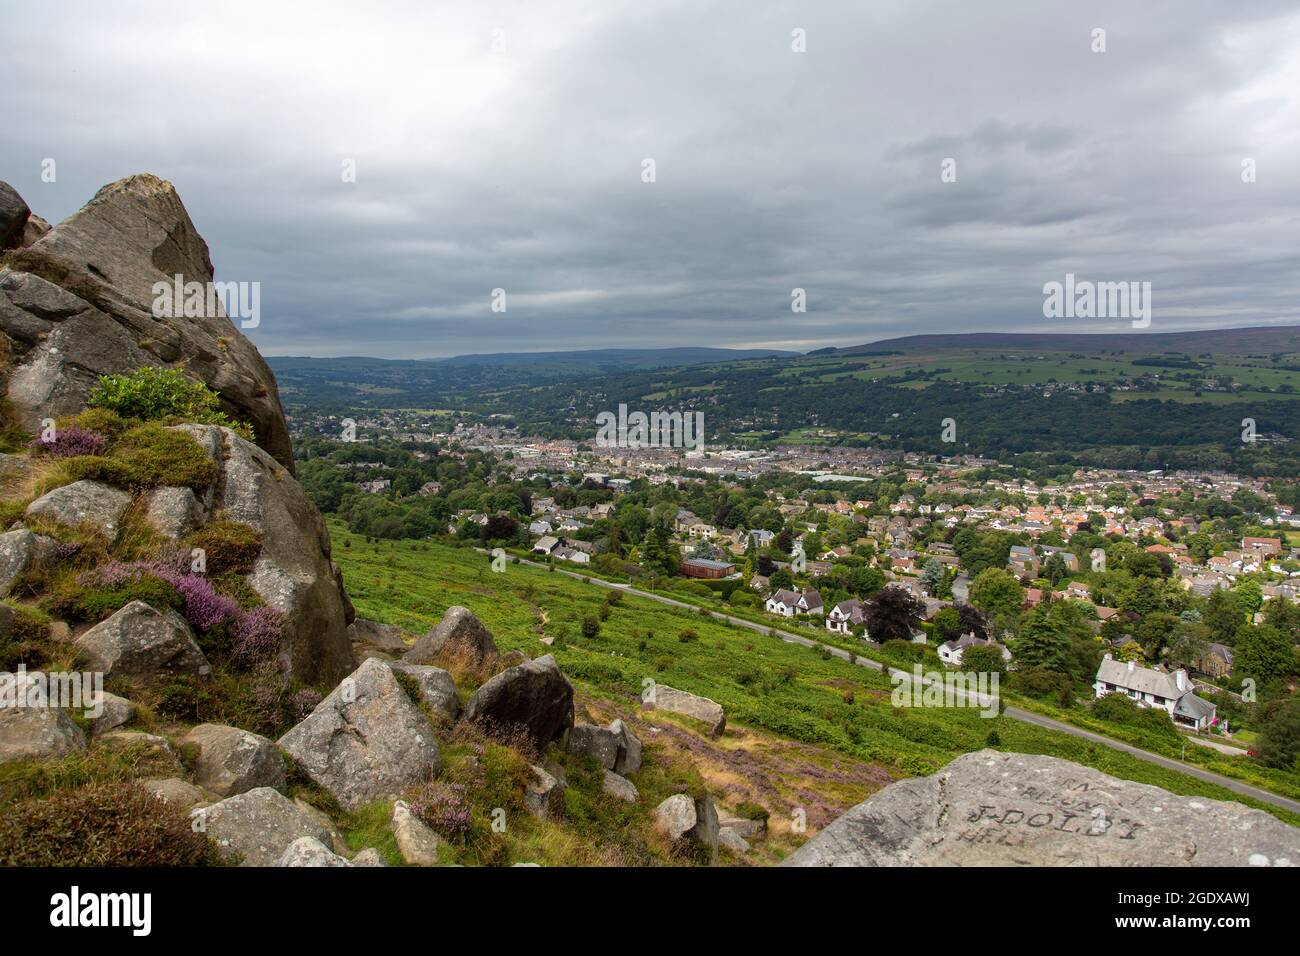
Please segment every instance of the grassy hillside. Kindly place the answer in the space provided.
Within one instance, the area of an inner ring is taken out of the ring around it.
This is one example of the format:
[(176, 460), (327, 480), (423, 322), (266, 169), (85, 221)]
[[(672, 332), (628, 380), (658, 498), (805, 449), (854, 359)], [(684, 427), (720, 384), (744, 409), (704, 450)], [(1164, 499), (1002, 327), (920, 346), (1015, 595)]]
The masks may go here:
[[(517, 648), (533, 656), (552, 652), (579, 692), (580, 705), (596, 713), (637, 715), (638, 698), (647, 679), (713, 698), (727, 710), (728, 731), (714, 748), (688, 726), (660, 714), (640, 715), (638, 731), (651, 753), (698, 759), (701, 776), (724, 804), (755, 801), (770, 811), (773, 821), (789, 820), (798, 807), (807, 811), (808, 835), (887, 779), (933, 772), (955, 756), (991, 745), (1008, 750), (1064, 757), (1120, 777), (1157, 785), (1177, 793), (1244, 802), (1300, 825), (1300, 818), (1235, 795), (1224, 789), (1065, 734), (963, 708), (894, 708), (889, 700), (890, 683), (881, 673), (699, 615), (628, 595), (610, 605), (603, 588), (538, 568), (509, 564), (504, 572), (493, 574), (484, 555), (434, 542), (368, 542), (334, 525), (335, 555), (359, 614), (419, 633), (434, 624), (449, 605), (467, 605), (492, 629), (501, 648)], [(599, 623), (595, 636), (583, 635), (584, 617)], [(674, 727), (665, 738), (648, 726)], [(790, 754), (799, 754), (803, 766), (791, 767)], [(792, 742), (781, 757), (779, 737)]]

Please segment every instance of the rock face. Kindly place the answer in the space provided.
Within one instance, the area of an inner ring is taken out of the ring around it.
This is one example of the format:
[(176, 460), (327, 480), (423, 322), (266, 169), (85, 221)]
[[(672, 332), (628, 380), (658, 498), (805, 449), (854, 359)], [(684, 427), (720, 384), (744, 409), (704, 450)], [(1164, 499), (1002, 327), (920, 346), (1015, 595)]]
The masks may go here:
[(438, 861), (439, 839), (435, 832), (419, 819), (415, 815), (404, 801), (395, 801), (390, 819), (390, 824), (399, 852), (406, 863), (417, 866), (436, 866)]
[(404, 661), (415, 664), (435, 664), (442, 660), (452, 659), (463, 666), (478, 667), (496, 657), (498, 653), (492, 634), (474, 615), (469, 609), (461, 606), (454, 606), (449, 608), (436, 626), (418, 639), (415, 643), (403, 656)]
[(159, 611), (139, 600), (128, 604), (78, 638), (74, 643), (80, 655), (91, 668), (103, 671), (106, 676), (122, 676), (150, 681), (177, 675), (203, 676), (210, 672), (209, 665), (184, 618), (172, 610)]
[(306, 683), (336, 684), (353, 666), (344, 595), (330, 558), (331, 548), (328, 534), (321, 517), (299, 484), (266, 452), (226, 428), (204, 425), (174, 426), (195, 438), (221, 468), (211, 509), (225, 511), (230, 519), (249, 525), (262, 534), (262, 550), (246, 579), (268, 604), (285, 614), (285, 628), (281, 646), (282, 663), (289, 676)]
[(182, 743), (200, 747), (194, 774), (196, 784), (223, 797), (232, 796), (261, 786), (283, 791), (286, 785), (285, 763), (275, 744), (261, 736), (235, 727), (204, 723), (194, 728), (183, 738)]
[(156, 530), (167, 537), (178, 538), (200, 526), (206, 517), (205, 512), (192, 489), (185, 487), (159, 487), (150, 492), (145, 498), (145, 517)]
[(335, 854), (317, 839), (309, 836), (299, 838), (289, 845), (276, 863), (280, 867), (348, 867), (352, 865), (344, 858)]
[(733, 829), (730, 827), (724, 826), (719, 829), (719, 841), (720, 845), (736, 853), (741, 854), (749, 852), (751, 848), (750, 844)]
[(348, 810), (396, 794), (438, 772), (441, 758), (428, 720), (407, 696), (386, 664), (370, 658), (328, 695), (309, 716), (280, 739), (279, 745), (303, 765), (309, 775)]
[[(7, 335), (12, 366), (5, 388), (22, 427), (33, 433), (42, 418), (78, 412), (100, 374), (130, 372), (144, 365), (179, 366), (220, 394), (226, 412), (253, 424), (259, 444), (292, 473), (292, 453), (274, 376), (256, 349), (219, 307), (211, 314), (184, 316), (155, 315), (155, 283), (198, 282), (205, 288), (215, 278), (209, 252), (172, 185), (152, 175), (141, 173), (103, 187), (86, 206), (14, 254), (7, 271), (0, 274), (0, 331)], [(18, 218), (12, 197), (0, 200), (0, 232), (11, 233)]]
[(716, 738), (721, 735), (725, 728), (725, 715), (722, 707), (710, 699), (685, 692), (659, 683), (654, 689), (653, 699), (643, 701), (643, 708), (648, 709), (659, 709), (688, 716), (702, 721), (709, 726), (709, 735)]
[(288, 847), (301, 837), (311, 837), (323, 846), (329, 845), (330, 835), (312, 816), (302, 811), (278, 791), (268, 788), (258, 788), (191, 812), (192, 826), (196, 831), (207, 833), (224, 852), (242, 854), (244, 866), (275, 866)]
[(30, 209), (18, 193), (8, 183), (0, 182), (0, 251), (19, 246), (30, 215)]
[(715, 858), (718, 846), (720, 825), (717, 812), (712, 800), (707, 794), (696, 799), (686, 794), (676, 794), (663, 800), (654, 811), (654, 826), (672, 840), (688, 839), (708, 847)]
[(35, 500), (27, 508), (25, 514), (30, 517), (44, 517), (70, 527), (86, 524), (94, 526), (111, 541), (116, 537), (121, 517), (132, 497), (125, 491), (103, 483), (84, 479), (55, 489)]
[(563, 675), (552, 655), (546, 655), (535, 660), (507, 669), (484, 683), (471, 697), (465, 709), (465, 719), (502, 729), (523, 728), (539, 749), (557, 739), (573, 725), (573, 687)]
[(746, 841), (761, 839), (766, 835), (767, 827), (766, 820), (735, 816), (724, 811), (719, 813), (719, 821), (722, 829), (729, 829)]
[(18, 578), (23, 572), (52, 558), (56, 552), (57, 542), (53, 539), (22, 528), (0, 534), (0, 597), (8, 596)]
[(569, 753), (595, 760), (601, 767), (612, 771), (618, 756), (618, 739), (610, 730), (596, 725), (588, 724), (576, 724), (569, 732), (566, 743), (566, 748)]
[(639, 798), (639, 793), (635, 785), (617, 773), (605, 770), (602, 782), (602, 791), (606, 794), (629, 803), (636, 803)]
[(64, 711), (46, 706), (14, 706), (18, 701), (30, 701), (28, 689), (33, 680), (30, 676), (6, 675), (2, 680), (10, 686), (4, 688), (5, 706), (0, 706), (0, 764), (19, 760), (56, 758), (86, 749), (86, 736)]
[(564, 816), (566, 807), (565, 794), (565, 785), (541, 766), (532, 765), (533, 780), (529, 784), (525, 793), (525, 801), (531, 813), (539, 818), (560, 819)]
[(454, 723), (460, 714), (460, 702), (454, 680), (447, 671), (432, 666), (407, 664), (403, 662), (392, 662), (389, 666), (396, 672), (405, 674), (415, 679), (418, 685), (420, 699), (436, 715), (440, 716), (450, 723)]
[(99, 703), (101, 710), (99, 717), (90, 718), (91, 735), (99, 735), (111, 731), (128, 723), (135, 717), (137, 709), (135, 704), (128, 699), (103, 691)]
[(567, 741), (567, 752), (595, 759), (604, 769), (620, 774), (634, 774), (640, 770), (642, 746), (640, 741), (621, 719), (616, 719), (607, 727), (585, 724), (576, 725), (570, 730)]
[(211, 798), (204, 791), (178, 776), (144, 781), (140, 785), (159, 800), (188, 809), (200, 803), (210, 802)]
[(783, 862), (795, 866), (1194, 866), (1300, 865), (1300, 831), (1265, 813), (1234, 803), (1173, 795), (1157, 787), (1121, 780), (1059, 758), (987, 750), (960, 756), (934, 775), (893, 783), (843, 815)]
[(78, 638), (74, 644), (90, 668), (104, 672), (106, 676), (120, 676), (150, 681), (177, 675), (201, 676), (210, 673), (209, 663), (198, 646), (186, 621), (173, 610), (159, 611), (138, 600), (128, 604)]

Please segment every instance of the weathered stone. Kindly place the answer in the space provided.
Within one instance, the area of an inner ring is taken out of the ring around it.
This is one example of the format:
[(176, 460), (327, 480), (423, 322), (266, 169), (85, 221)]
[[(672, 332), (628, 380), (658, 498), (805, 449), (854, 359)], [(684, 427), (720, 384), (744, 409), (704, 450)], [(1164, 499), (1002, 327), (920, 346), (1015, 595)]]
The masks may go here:
[[(210, 386), (220, 395), (223, 408), (235, 418), (252, 422), (259, 444), (292, 473), (292, 452), (274, 377), (259, 352), (219, 307), (198, 316), (155, 316), (155, 283), (196, 282), (206, 287), (214, 278), (208, 250), (171, 184), (143, 173), (103, 187), (90, 202), (20, 252), (10, 268), (15, 272), (37, 272), (76, 292), (86, 308), (78, 317), (79, 331), (73, 336), (54, 334), (36, 343), (19, 342), (8, 394), (24, 427), (32, 432), (41, 418), (79, 411), (100, 374), (132, 371), (144, 365), (183, 363), (186, 373)], [(13, 387), (16, 378), (56, 380), (52, 403)], [(0, 305), (0, 329), (8, 331), (13, 312)]]
[(212, 805), (190, 811), (194, 829), (208, 834), (222, 850), (229, 854), (240, 853), (245, 866), (275, 866), (289, 845), (301, 837), (312, 837), (324, 846), (330, 840), (329, 835), (316, 820), (296, 807), (287, 797), (272, 788), (258, 788), (225, 799)]
[(656, 709), (684, 715), (703, 721), (709, 728), (709, 735), (716, 738), (722, 734), (725, 728), (725, 717), (723, 707), (710, 699), (692, 694), (661, 684), (656, 684), (652, 698), (643, 700), (642, 706), (646, 709)]
[(21, 528), (0, 534), (0, 597), (9, 596), (19, 576), (28, 569), (37, 568), (54, 557), (58, 545), (54, 539)]
[(349, 867), (353, 865), (346, 859), (334, 853), (317, 839), (309, 836), (305, 836), (297, 839), (286, 847), (276, 864), (280, 867)]
[(135, 704), (128, 699), (103, 691), (98, 702), (100, 712), (99, 716), (90, 718), (91, 734), (96, 736), (106, 733), (124, 725), (134, 718), (137, 709)]
[(160, 487), (151, 491), (145, 498), (145, 518), (160, 533), (171, 538), (179, 538), (200, 526), (204, 520), (204, 510), (193, 490), (187, 487)]
[(29, 517), (44, 517), (69, 527), (88, 524), (98, 529), (111, 541), (116, 537), (121, 516), (131, 501), (130, 493), (104, 483), (83, 479), (50, 491), (28, 505), (25, 514)]
[(621, 775), (637, 774), (640, 770), (642, 763), (642, 743), (622, 719), (615, 719), (609, 726), (609, 730), (615, 735), (619, 743), (618, 755), (612, 770)]
[(697, 823), (687, 834), (689, 838), (709, 848), (715, 861), (719, 842), (720, 826), (716, 808), (710, 796), (706, 795), (695, 800)]
[(665, 799), (654, 811), (654, 826), (671, 839), (688, 839), (709, 848), (715, 858), (718, 845), (720, 828), (717, 813), (712, 800), (707, 794), (696, 799), (686, 794), (676, 794)]
[(433, 666), (408, 664), (404, 662), (398, 661), (388, 664), (394, 671), (414, 678), (418, 684), (420, 700), (427, 705), (434, 714), (443, 717), (449, 722), (454, 722), (460, 714), (460, 702), (454, 679), (449, 672)]
[(530, 812), (539, 818), (562, 819), (565, 812), (565, 786), (561, 781), (540, 766), (532, 765), (533, 780), (529, 783), (525, 795), (525, 800)]
[(654, 810), (654, 826), (661, 832), (672, 840), (680, 839), (696, 825), (697, 820), (694, 800), (688, 794), (674, 794), (661, 802)]
[(177, 777), (141, 781), (141, 786), (160, 800), (187, 810), (199, 804), (210, 802), (211, 798), (206, 792), (185, 780)]
[(51, 230), (51, 224), (40, 216), (33, 213), (29, 216), (18, 244), (19, 248), (26, 247), (32, 245)]
[(435, 866), (438, 862), (439, 838), (435, 832), (415, 816), (408, 805), (400, 800), (395, 802), (390, 819), (391, 828), (401, 856), (406, 863), (417, 866)]
[[(86, 749), (85, 735), (64, 710), (45, 706), (44, 683), (35, 684), (31, 675), (2, 674), (0, 678), (0, 722), (0, 764), (19, 760), (56, 758)], [(32, 696), (37, 690), (43, 695), (38, 699)]]
[(721, 811), (719, 811), (719, 822), (721, 827), (730, 829), (743, 839), (750, 841), (761, 839), (767, 834), (767, 824), (765, 820), (741, 817)]
[(751, 845), (731, 827), (723, 826), (719, 830), (719, 845), (739, 854), (748, 853), (751, 849)]
[(547, 655), (535, 660), (508, 669), (488, 680), (471, 697), (465, 709), (465, 719), (503, 730), (522, 728), (539, 748), (557, 739), (573, 725), (573, 687), (561, 672), (553, 657)]
[(569, 753), (591, 758), (607, 770), (612, 770), (622, 775), (638, 773), (641, 766), (642, 744), (622, 719), (616, 719), (607, 728), (589, 724), (577, 724), (569, 732), (566, 746)]
[(15, 247), (20, 243), (31, 210), (15, 189), (7, 183), (0, 181), (0, 251)]
[(416, 664), (435, 664), (452, 661), (463, 667), (476, 668), (496, 657), (498, 652), (492, 633), (464, 606), (451, 606), (436, 626), (418, 639), (404, 655), (403, 661)]
[(226, 428), (200, 425), (174, 426), (196, 438), (205, 449), (217, 448), (221, 466), (221, 498), (213, 507), (224, 510), (229, 519), (249, 525), (262, 535), (262, 549), (246, 581), (269, 605), (284, 614), (285, 627), (281, 642), (281, 663), (290, 676), (304, 683), (335, 684), (354, 667), (351, 646), (346, 627), (343, 597), (330, 560), (330, 541), (322, 519), (299, 484), (269, 454)]
[(1060, 758), (985, 750), (958, 757), (934, 775), (895, 782), (848, 811), (783, 862), (795, 866), (896, 866), (921, 865), (1010, 866), (1196, 866), (1300, 865), (1300, 831), (1261, 811), (1235, 803), (1175, 795), (1154, 786), (1122, 780)]
[(139, 600), (130, 603), (76, 639), (74, 644), (90, 669), (102, 671), (107, 676), (122, 676), (148, 682), (178, 675), (199, 676), (211, 672), (208, 663), (185, 620), (173, 610), (159, 611)]
[(620, 741), (617, 735), (609, 729), (590, 724), (576, 724), (568, 733), (566, 749), (569, 753), (595, 760), (601, 767), (612, 771), (617, 761)]
[(388, 654), (404, 654), (408, 649), (404, 631), (398, 627), (357, 617), (348, 627), (349, 637), (352, 643), (366, 650), (372, 649)]
[(437, 773), (440, 767), (439, 751), (428, 719), (406, 695), (388, 666), (376, 659), (368, 659), (327, 696), (308, 717), (282, 737), (278, 744), (303, 765), (308, 774), (348, 809), (397, 794)]
[(336, 854), (345, 855), (350, 851), (346, 838), (326, 812), (309, 803), (301, 797), (293, 797), (293, 803), (299, 810), (316, 820), (319, 825), (327, 831), (330, 837), (328, 844)]
[(602, 791), (606, 794), (629, 803), (636, 803), (639, 798), (639, 793), (635, 785), (622, 776), (612, 771), (606, 770), (603, 777), (602, 786)]
[(361, 850), (353, 857), (352, 862), (353, 867), (387, 867), (388, 865), (383, 856), (377, 848), (372, 847)]
[(182, 740), (182, 744), (195, 744), (199, 749), (193, 777), (198, 785), (222, 797), (232, 796), (259, 787), (267, 787), (282, 791), (286, 788), (286, 771), (284, 761), (276, 745), (268, 739), (236, 727), (214, 724), (204, 724), (193, 728)]

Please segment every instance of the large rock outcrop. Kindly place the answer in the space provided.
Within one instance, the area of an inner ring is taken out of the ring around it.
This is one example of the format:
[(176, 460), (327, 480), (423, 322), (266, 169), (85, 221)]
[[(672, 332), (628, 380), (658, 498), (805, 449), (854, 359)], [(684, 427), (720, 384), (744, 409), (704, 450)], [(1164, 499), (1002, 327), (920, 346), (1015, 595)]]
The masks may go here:
[(478, 722), (492, 729), (509, 732), (522, 729), (539, 749), (561, 737), (574, 723), (574, 690), (550, 654), (507, 669), (484, 683), (470, 698), (464, 712), (465, 720)]
[(311, 837), (323, 846), (329, 845), (331, 840), (328, 830), (311, 814), (301, 809), (279, 792), (266, 786), (245, 792), (191, 812), (192, 828), (211, 837), (225, 855), (239, 855), (243, 866), (275, 866), (291, 844), (303, 837)]
[(91, 668), (112, 677), (122, 677), (147, 683), (157, 682), (176, 676), (203, 676), (210, 673), (210, 666), (185, 619), (170, 608), (160, 611), (137, 599), (129, 603), (76, 639), (75, 644), (79, 657)]
[(182, 740), (182, 744), (191, 744), (197, 747), (194, 774), (196, 784), (222, 797), (232, 796), (260, 787), (267, 787), (280, 791), (286, 789), (286, 770), (284, 761), (275, 744), (260, 735), (235, 727), (215, 724), (204, 724), (193, 728)]
[(280, 738), (279, 745), (300, 763), (313, 780), (331, 793), (345, 809), (350, 810), (380, 799), (394, 796), (440, 771), (440, 753), (429, 721), (407, 695), (387, 665), (371, 657), (341, 683), (303, 721)]
[(465, 668), (478, 668), (498, 657), (498, 650), (491, 632), (469, 609), (462, 606), (451, 606), (445, 613), (437, 625), (419, 638), (403, 656), (405, 663), (425, 665), (435, 664), (443, 666), (453, 664)]
[(44, 683), (31, 675), (6, 673), (0, 680), (0, 764), (24, 760), (56, 758), (87, 749), (85, 735), (65, 711), (47, 705)]
[(708, 725), (710, 736), (715, 738), (720, 736), (725, 729), (725, 714), (722, 706), (710, 699), (673, 688), (663, 684), (657, 684), (651, 697), (643, 699), (642, 705), (643, 709), (652, 710), (657, 709), (679, 714), (699, 720)]
[(1261, 811), (1235, 803), (1175, 795), (1154, 786), (1122, 780), (1060, 758), (985, 750), (960, 756), (932, 776), (897, 781), (845, 813), (783, 862), (795, 866), (1252, 866), (1300, 864), (1300, 831)]
[(30, 214), (30, 209), (20, 195), (8, 183), (0, 182), (0, 251), (16, 247), (20, 245)]
[(225, 511), (230, 519), (250, 525), (262, 534), (262, 550), (247, 580), (265, 601), (287, 616), (281, 652), (288, 672), (301, 681), (335, 683), (351, 669), (353, 661), (347, 626), (352, 621), (338, 571), (330, 559), (331, 545), (323, 520), (299, 484), (287, 475), (267, 452), (226, 428), (201, 425), (175, 426), (193, 435), (214, 457), (221, 471), (217, 484), (220, 489), (212, 508)]
[[(3, 388), (23, 429), (37, 433), (41, 419), (79, 411), (100, 375), (132, 371), (144, 365), (181, 367), (217, 392), (229, 414), (253, 424), (259, 444), (292, 473), (292, 450), (273, 374), (254, 346), (220, 308), (214, 314), (180, 317), (154, 316), (155, 283), (196, 282), (206, 287), (215, 277), (208, 250), (171, 183), (140, 173), (103, 187), (87, 205), (25, 247), (11, 251), (0, 273), (0, 327), (9, 360)], [(9, 186), (0, 184), (0, 248), (26, 241), (9, 235), (30, 226), (25, 204)]]
[(223, 510), (229, 519), (249, 525), (262, 535), (261, 552), (246, 580), (270, 606), (285, 614), (285, 625), (281, 646), (282, 662), (286, 671), (301, 682), (334, 684), (352, 669), (353, 661), (347, 626), (350, 622), (338, 574), (332, 562), (329, 534), (319, 513), (295, 479), (291, 478), (267, 452), (226, 428), (209, 425), (182, 425), (174, 427), (193, 436), (215, 461), (220, 471), (212, 501), (203, 503), (211, 513)]

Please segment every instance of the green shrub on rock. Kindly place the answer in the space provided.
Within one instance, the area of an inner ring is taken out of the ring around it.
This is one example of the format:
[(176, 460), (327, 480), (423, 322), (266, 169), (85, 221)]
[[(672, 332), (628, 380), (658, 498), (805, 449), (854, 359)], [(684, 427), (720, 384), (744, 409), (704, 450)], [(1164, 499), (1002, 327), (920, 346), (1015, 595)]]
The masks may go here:
[(185, 543), (190, 548), (204, 549), (207, 573), (211, 575), (246, 574), (251, 571), (261, 550), (262, 540), (261, 534), (249, 525), (231, 520), (222, 515), (188, 536)]
[(176, 369), (151, 367), (143, 367), (131, 373), (101, 376), (99, 383), (88, 398), (88, 407), (110, 410), (123, 418), (133, 418), (148, 422), (189, 422), (230, 427), (249, 440), (253, 439), (252, 429), (247, 423), (235, 421), (219, 409), (220, 399), (217, 393), (202, 383), (190, 379)]

